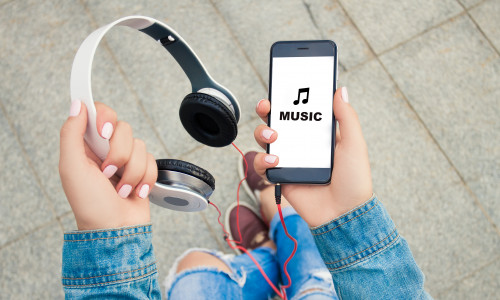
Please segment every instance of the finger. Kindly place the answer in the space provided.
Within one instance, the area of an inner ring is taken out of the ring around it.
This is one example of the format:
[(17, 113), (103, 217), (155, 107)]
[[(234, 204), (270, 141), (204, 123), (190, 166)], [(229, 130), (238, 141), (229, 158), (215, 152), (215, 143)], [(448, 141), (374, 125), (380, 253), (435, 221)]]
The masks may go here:
[(347, 143), (352, 143), (357, 144), (361, 142), (364, 143), (364, 140), (359, 119), (357, 114), (348, 101), (347, 89), (344, 87), (337, 89), (337, 90), (334, 96), (334, 113), (339, 125), (340, 137), (342, 141), (342, 144)]
[(76, 164), (82, 163), (86, 161), (84, 135), (86, 130), (87, 120), (87, 110), (85, 104), (80, 101), (73, 101), (70, 110), (70, 115), (63, 125), (60, 132), (60, 172), (71, 169), (63, 166), (69, 164), (73, 166)]
[(112, 136), (110, 140), (110, 150), (106, 158), (102, 164), (101, 169), (106, 177), (110, 178), (120, 168), (126, 164), (131, 156), (133, 148), (134, 142), (131, 126), (127, 123), (119, 120), (116, 124), (116, 127)]
[(137, 186), (135, 191), (137, 196), (144, 199), (148, 196), (157, 179), (158, 174), (158, 170), (156, 162), (152, 154), (148, 153), (147, 158), (146, 171), (141, 181)]
[(255, 156), (254, 163), (254, 168), (257, 174), (261, 175), (260, 176), (265, 178), (265, 172), (268, 168), (272, 168), (277, 166), (279, 162), (279, 158), (277, 156), (269, 154), (263, 153), (259, 153)]
[(336, 130), (335, 144), (341, 143), (340, 142), (341, 138), (340, 133), (338, 122), (335, 123), (337, 123), (335, 127), (336, 127), (336, 128), (335, 132)]
[(116, 187), (118, 194), (121, 198), (127, 198), (144, 176), (147, 166), (147, 162), (148, 158), (145, 144), (142, 140), (134, 139), (133, 145), (133, 149), (130, 158), (125, 165), (123, 173), (120, 181)]
[(277, 132), (267, 126), (263, 124), (259, 125), (258, 125), (254, 131), (254, 137), (258, 144), (264, 149), (266, 149), (267, 145), (276, 141), (278, 135)]
[(270, 111), (270, 101), (266, 99), (263, 99), (258, 102), (256, 107), (256, 111), (260, 118), (267, 124), (268, 122), (268, 115)]
[(113, 133), (113, 131), (116, 126), (117, 119), (117, 115), (115, 111), (108, 106), (104, 104), (99, 102), (95, 102), (96, 114), (97, 112), (96, 123), (97, 129), (102, 138), (110, 139)]

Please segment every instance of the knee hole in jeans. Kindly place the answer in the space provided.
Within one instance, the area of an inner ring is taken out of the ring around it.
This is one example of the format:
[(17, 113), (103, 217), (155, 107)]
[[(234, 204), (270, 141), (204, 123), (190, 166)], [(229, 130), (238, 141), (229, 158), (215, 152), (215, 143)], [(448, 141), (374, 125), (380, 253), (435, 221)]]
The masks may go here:
[(194, 251), (189, 253), (180, 260), (175, 273), (179, 273), (185, 270), (203, 266), (208, 267), (215, 267), (224, 272), (230, 274), (232, 273), (228, 266), (221, 260), (215, 256), (205, 252), (199, 251)]

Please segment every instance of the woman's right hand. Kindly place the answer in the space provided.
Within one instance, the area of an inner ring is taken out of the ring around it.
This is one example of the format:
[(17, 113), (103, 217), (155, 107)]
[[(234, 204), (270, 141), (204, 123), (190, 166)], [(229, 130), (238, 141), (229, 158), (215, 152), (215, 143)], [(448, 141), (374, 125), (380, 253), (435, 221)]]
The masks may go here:
[[(335, 92), (333, 104), (334, 113), (339, 125), (336, 134), (336, 142), (334, 156), (334, 164), (331, 183), (326, 185), (282, 184), (282, 194), (302, 217), (311, 227), (318, 226), (336, 218), (370, 199), (373, 195), (371, 174), (366, 143), (364, 139), (357, 114), (348, 102), (347, 90), (344, 86)], [(275, 156), (264, 153), (260, 153), (255, 157), (254, 166), (259, 175), (265, 177), (266, 169), (276, 167), (280, 161)], [(254, 132), (255, 139), (264, 150), (268, 143), (273, 143), (280, 135), (267, 126), (263, 124), (257, 127)], [(263, 121), (267, 123), (270, 110), (270, 100), (264, 99), (258, 103), (256, 111)]]
[[(87, 125), (87, 109), (84, 103), (75, 100), (71, 107), (70, 115), (62, 127), (60, 134), (60, 154), (59, 169), (62, 185), (75, 217), (77, 225), (79, 230), (86, 230), (116, 228), (149, 223), (150, 215), (148, 195), (157, 178), (157, 167), (153, 155), (147, 152), (144, 142), (133, 137), (131, 126), (126, 122), (117, 120), (117, 115), (111, 108), (101, 103), (95, 103), (97, 114), (97, 125), (100, 135), (110, 142), (110, 150), (104, 162), (98, 158), (87, 145), (84, 139)], [(116, 175), (118, 168), (124, 172), (120, 176)]]

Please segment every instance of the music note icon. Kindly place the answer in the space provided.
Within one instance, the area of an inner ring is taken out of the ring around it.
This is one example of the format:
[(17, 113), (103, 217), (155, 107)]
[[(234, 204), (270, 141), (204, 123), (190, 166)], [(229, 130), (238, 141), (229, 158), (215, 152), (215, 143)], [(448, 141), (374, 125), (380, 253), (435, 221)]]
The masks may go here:
[(298, 99), (294, 100), (293, 103), (294, 105), (298, 105), (300, 101), (301, 95), (301, 94), (306, 93), (306, 95), (304, 99), (302, 99), (302, 103), (304, 104), (308, 103), (309, 93), (309, 88), (300, 88), (298, 91)]

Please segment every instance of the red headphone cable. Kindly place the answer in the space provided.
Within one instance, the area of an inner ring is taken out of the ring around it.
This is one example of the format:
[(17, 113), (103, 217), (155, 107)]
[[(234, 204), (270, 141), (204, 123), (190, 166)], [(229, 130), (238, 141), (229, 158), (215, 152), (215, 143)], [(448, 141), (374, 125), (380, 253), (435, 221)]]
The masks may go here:
[[(227, 239), (230, 235), (229, 234), (220, 220), (221, 213), (218, 207), (212, 202), (208, 202), (215, 207), (219, 215), (218, 217), (218, 221), (224, 233), (225, 239), (228, 245), (232, 249), (238, 249), (248, 255), (251, 260), (252, 260), (259, 270), (268, 284), (280, 298), (287, 299), (286, 291), (285, 289), (290, 287), (292, 283), (290, 276), (287, 270), (287, 266), (288, 264), (295, 254), (298, 245), (296, 240), (289, 234), (283, 217), (281, 206), (281, 185), (275, 185), (275, 193), (277, 206), (281, 222), (287, 237), (293, 241), (294, 245), (294, 249), (284, 264), (283, 270), (288, 282), (287, 286), (280, 286), (281, 292), (271, 281), (260, 265), (247, 249), (237, 244), (241, 244), (242, 240), (239, 222), (239, 208), (240, 204), (239, 195), (241, 185), (247, 177), (248, 163), (242, 151), (233, 143), (232, 144), (235, 149), (242, 155), (245, 165), (245, 177), (239, 182), (237, 190), (237, 228), (239, 236), (239, 241)], [(231, 244), (232, 241), (235, 245)]]

